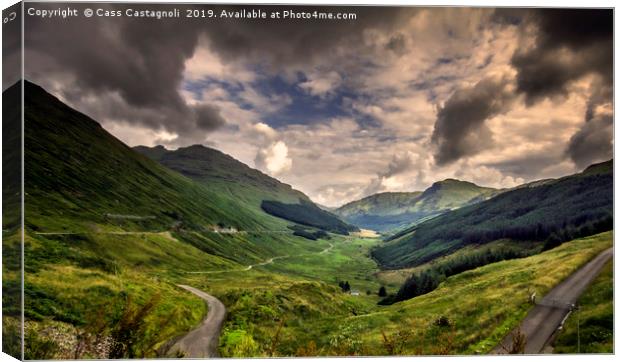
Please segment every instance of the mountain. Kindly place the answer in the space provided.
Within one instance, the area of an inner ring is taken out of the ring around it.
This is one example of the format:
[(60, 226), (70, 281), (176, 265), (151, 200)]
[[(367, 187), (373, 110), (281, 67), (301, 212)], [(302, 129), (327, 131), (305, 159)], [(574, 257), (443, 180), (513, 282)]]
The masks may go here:
[(179, 148), (175, 150), (168, 150), (161, 145), (153, 147), (137, 146), (132, 149), (187, 177), (210, 186), (222, 192), (228, 193), (244, 199), (249, 198), (256, 207), (260, 208), (260, 202), (265, 199), (276, 200), (284, 202), (297, 202), (301, 200), (311, 202), (309, 198), (301, 192), (293, 189), (290, 185), (285, 184), (257, 170), (252, 168), (228, 155), (214, 149), (200, 145)]
[(348, 222), (363, 228), (384, 232), (405, 227), (454, 209), (470, 204), (482, 201), (499, 193), (499, 190), (479, 186), (474, 183), (452, 179), (447, 179), (435, 183), (423, 192), (388, 192), (375, 194), (346, 204), (334, 211), (338, 215)]
[(333, 214), (321, 209), (310, 200), (306, 195), (279, 181), (217, 150), (199, 144), (174, 150), (168, 150), (161, 146), (152, 147), (138, 146), (135, 150), (159, 162), (164, 166), (198, 182), (221, 194), (233, 195), (235, 199), (242, 201), (258, 218), (266, 213), (302, 225), (342, 234), (358, 229), (346, 224)]
[[(168, 229), (173, 225), (181, 223), (187, 227), (196, 229), (221, 222), (240, 228), (261, 228), (261, 222), (253, 217), (244, 206), (231, 207), (231, 197), (213, 192), (204, 186), (137, 153), (103, 129), (100, 124), (83, 114), (69, 107), (37, 85), (25, 81), (25, 160), (26, 226), (34, 231), (84, 231), (88, 224), (115, 225), (122, 219), (123, 226), (132, 229)], [(113, 215), (134, 216), (122, 218)]]
[(613, 160), (601, 164), (593, 165), (580, 173), (554, 180), (547, 180), (536, 182), (504, 192), (488, 200), (452, 211), (404, 230), (394, 235), (383, 245), (373, 250), (372, 255), (384, 268), (401, 268), (419, 265), (439, 257), (453, 253), (469, 245), (478, 245), (502, 241), (509, 241), (515, 244), (523, 242), (523, 247), (531, 247), (531, 242), (535, 242), (538, 250), (554, 247), (564, 241), (613, 229)]
[[(114, 249), (103, 249), (99, 244), (106, 232), (173, 232), (178, 240), (205, 253), (217, 256), (227, 263), (234, 262), (246, 264), (277, 255), (282, 248), (300, 252), (308, 247), (307, 240), (293, 235), (292, 222), (265, 213), (260, 206), (263, 199), (292, 203), (308, 199), (305, 195), (249, 168), (214, 150), (207, 151), (217, 156), (215, 160), (228, 162), (226, 166), (220, 168), (221, 178), (216, 182), (205, 184), (161, 164), (135, 151), (110, 134), (91, 118), (69, 107), (39, 86), (25, 81), (25, 156), (25, 226), (29, 235), (59, 234), (76, 235), (91, 235), (86, 253), (104, 257)], [(3, 92), (4, 106), (19, 108), (21, 91), (18, 84)], [(11, 163), (19, 162), (19, 158), (4, 157), (5, 166), (14, 169)], [(183, 155), (197, 150), (191, 147), (176, 154)], [(241, 181), (237, 184), (230, 181), (235, 177)], [(219, 233), (222, 229), (233, 233), (227, 234)], [(262, 234), (268, 232), (271, 237), (265, 238)]]

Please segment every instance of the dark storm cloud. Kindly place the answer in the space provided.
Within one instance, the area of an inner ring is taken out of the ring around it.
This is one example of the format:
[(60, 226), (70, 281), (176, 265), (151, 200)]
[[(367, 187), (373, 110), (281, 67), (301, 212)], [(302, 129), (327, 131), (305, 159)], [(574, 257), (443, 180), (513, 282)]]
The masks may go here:
[[(548, 177), (543, 171), (548, 168), (558, 164), (558, 157), (562, 156), (557, 154), (563, 151), (561, 149), (557, 152), (548, 152), (532, 154), (533, 155), (518, 156), (512, 159), (500, 162), (485, 164), (485, 166), (499, 170), (502, 174), (509, 175), (516, 177), (522, 177), (529, 180), (540, 178)], [(550, 177), (556, 175), (550, 175)]]
[(413, 162), (409, 154), (405, 153), (406, 154), (398, 154), (394, 155), (388, 166), (387, 170), (379, 175), (381, 177), (386, 178), (394, 176), (402, 173), (408, 170), (413, 166)]
[(431, 140), (436, 148), (435, 161), (437, 165), (445, 165), (456, 161), (462, 157), (473, 155), (492, 144), (492, 134), (485, 124), (485, 120), (507, 111), (515, 96), (508, 88), (508, 79), (485, 78), (473, 87), (457, 90), (438, 111), (437, 118)]
[(525, 17), (527, 22), (533, 24), (537, 27), (536, 41), (533, 47), (524, 51), (517, 51), (512, 58), (512, 64), (517, 71), (517, 83), (518, 91), (526, 95), (526, 104), (531, 105), (545, 98), (567, 94), (567, 88), (570, 83), (588, 74), (598, 74), (608, 84), (612, 83), (613, 60), (613, 11), (609, 9), (542, 9), (529, 11)]
[[(185, 62), (193, 55), (201, 36), (206, 36), (210, 47), (223, 58), (237, 61), (247, 59), (271, 69), (280, 69), (310, 62), (330, 54), (338, 45), (359, 43), (365, 28), (389, 28), (409, 10), (392, 8), (349, 8), (269, 7), (270, 11), (279, 10), (349, 12), (357, 13), (357, 20), (345, 21), (281, 20), (237, 20), (173, 19), (163, 20), (120, 17), (108, 18), (98, 17), (55, 20), (26, 17), (26, 48), (28, 59), (26, 66), (26, 77), (50, 90), (58, 92), (74, 106), (94, 117), (110, 119), (112, 115), (115, 121), (138, 124), (155, 129), (163, 128), (184, 137), (200, 138), (195, 131), (200, 131), (201, 136), (225, 123), (218, 109), (210, 106), (199, 108), (187, 104), (178, 91), (182, 82)], [(101, 6), (111, 10), (122, 10), (128, 7), (153, 9), (152, 5), (119, 5)], [(209, 6), (204, 9), (215, 9), (218, 14), (222, 9), (237, 10), (243, 7)], [(57, 8), (57, 4), (37, 4), (38, 8)], [(156, 5), (159, 10), (172, 9), (167, 5)], [(88, 5), (75, 4), (79, 12)], [(88, 102), (95, 97), (98, 102)]]
[(566, 153), (578, 167), (583, 168), (595, 162), (607, 160), (613, 157), (613, 115), (609, 112), (601, 112), (596, 108), (608, 106), (611, 110), (612, 105), (611, 100), (613, 96), (613, 89), (611, 85), (607, 85), (595, 83), (587, 105), (584, 123), (581, 129), (572, 136), (566, 149)]
[[(165, 20), (114, 18), (73, 18), (60, 21), (26, 17), (25, 45), (27, 54), (26, 77), (48, 88), (54, 88), (74, 106), (94, 117), (106, 118), (128, 123), (135, 123), (158, 129), (163, 128), (171, 132), (190, 135), (195, 131), (209, 131), (222, 124), (221, 117), (189, 105), (183, 99), (177, 90), (182, 80), (185, 60), (192, 55), (198, 40), (198, 31), (191, 23)], [(95, 98), (95, 102), (88, 106), (88, 100)], [(54, 7), (40, 3), (40, 7)]]
[(570, 83), (588, 75), (596, 76), (590, 87), (590, 95), (582, 128), (572, 136), (565, 152), (578, 167), (584, 167), (593, 162), (610, 158), (613, 150), (613, 117), (609, 114), (596, 114), (597, 107), (607, 105), (611, 107), (613, 92), (613, 11), (609, 9), (548, 9), (546, 10), (532, 10), (526, 18), (529, 22), (537, 27), (537, 35), (534, 47), (525, 51), (517, 51), (512, 58), (512, 64), (517, 71), (517, 90), (525, 95), (526, 105), (532, 105), (546, 98), (568, 95)]
[(389, 41), (386, 45), (386, 49), (391, 51), (398, 55), (403, 55), (406, 53), (407, 47), (405, 37), (402, 33), (399, 33), (399, 34), (392, 36)]
[[(304, 19), (303, 22), (297, 19), (242, 21), (223, 21), (210, 23), (213, 29), (206, 33), (214, 50), (228, 59), (250, 58), (262, 62), (265, 67), (275, 69), (288, 68), (312, 63), (332, 54), (341, 47), (354, 48), (358, 51), (362, 50), (364, 32), (369, 29), (376, 29), (388, 32), (396, 29), (419, 10), (414, 8), (381, 7), (317, 7), (295, 6), (276, 6), (267, 8), (272, 12), (278, 11), (282, 14), (285, 11), (307, 12), (356, 13), (356, 20), (331, 21)], [(394, 46), (399, 46), (397, 38)]]
[(613, 145), (611, 141), (610, 135), (613, 131), (613, 116), (609, 115), (605, 115), (593, 118), (586, 122), (582, 128), (571, 137), (567, 152), (571, 158), (578, 167), (583, 168), (597, 161), (603, 161), (613, 158)]
[(219, 110), (217, 107), (206, 105), (201, 105), (194, 108), (197, 115), (197, 125), (199, 129), (207, 131), (213, 130), (225, 124), (225, 121), (221, 115)]

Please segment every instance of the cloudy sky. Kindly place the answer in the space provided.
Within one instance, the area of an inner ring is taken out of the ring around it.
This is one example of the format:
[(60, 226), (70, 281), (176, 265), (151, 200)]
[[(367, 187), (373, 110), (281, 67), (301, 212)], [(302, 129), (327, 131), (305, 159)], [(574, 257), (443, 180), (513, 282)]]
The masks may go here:
[[(376, 192), (423, 190), (435, 181), (451, 177), (495, 187), (510, 187), (524, 182), (569, 174), (612, 156), (613, 27), (612, 10), (576, 10), (437, 8), (365, 8), (314, 8), (310, 10), (355, 12), (358, 19), (345, 21), (309, 20), (168, 20), (116, 18), (81, 18), (59, 21), (26, 17), (26, 78), (37, 83), (81, 111), (95, 118), (110, 132), (131, 146), (161, 144), (173, 149), (198, 143), (214, 147), (301, 190), (317, 202), (332, 207)], [(218, 13), (222, 7), (210, 6)]]

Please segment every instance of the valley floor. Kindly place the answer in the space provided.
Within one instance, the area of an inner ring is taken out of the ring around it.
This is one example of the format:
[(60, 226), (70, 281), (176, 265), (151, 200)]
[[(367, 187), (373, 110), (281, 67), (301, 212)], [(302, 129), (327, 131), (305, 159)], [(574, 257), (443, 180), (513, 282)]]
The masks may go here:
[[(522, 319), (531, 307), (528, 300), (530, 294), (534, 291), (541, 296), (594, 256), (611, 245), (611, 232), (592, 237), (575, 240), (547, 252), (527, 258), (496, 263), (449, 278), (435, 291), (408, 301), (385, 307), (377, 306), (378, 297), (376, 292), (381, 284), (373, 275), (377, 273), (376, 265), (367, 257), (367, 252), (378, 240), (354, 239), (334, 241), (333, 253), (287, 258), (266, 266), (239, 281), (232, 275), (202, 280), (194, 276), (191, 282), (222, 297), (225, 304), (230, 306), (231, 315), (227, 320), (220, 344), (222, 356), (369, 355), (410, 354), (467, 354), (488, 353)], [(349, 281), (353, 289), (360, 291), (359, 296), (348, 295), (333, 287), (340, 279)], [(242, 282), (236, 291), (231, 291), (230, 284)], [(443, 317), (449, 321), (448, 326), (438, 323)], [(395, 292), (398, 285), (388, 286), (388, 291)]]
[[(163, 356), (176, 340), (198, 325), (207, 312), (203, 300), (177, 286), (182, 283), (215, 296), (226, 306), (227, 312), (219, 342), (219, 354), (223, 357), (277, 356), (480, 354), (488, 352), (521, 321), (531, 307), (528, 300), (533, 291), (542, 296), (583, 264), (612, 245), (612, 233), (608, 232), (590, 237), (574, 240), (535, 256), (495, 263), (447, 278), (434, 292), (389, 306), (378, 306), (378, 290), (384, 284), (390, 294), (396, 292), (401, 282), (396, 278), (392, 281), (376, 277), (382, 275), (368, 252), (381, 240), (370, 238), (333, 236), (330, 240), (317, 240), (309, 250), (282, 250), (281, 255), (244, 264), (231, 263), (215, 256), (209, 260), (172, 234), (117, 235), (97, 236), (110, 239), (107, 248), (118, 250), (120, 260), (130, 261), (133, 267), (104, 266), (94, 269), (62, 264), (42, 266), (27, 275), (26, 285), (29, 292), (26, 297), (28, 328), (41, 336), (29, 342), (39, 350), (31, 350), (30, 358), (72, 358), (77, 347), (74, 337), (65, 337), (68, 341), (54, 339), (60, 324), (67, 335), (78, 335), (81, 328), (91, 328), (96, 322), (79, 319), (85, 311), (72, 308), (71, 303), (103, 308), (107, 305), (119, 306), (112, 316), (126, 316), (128, 310), (140, 311), (139, 305), (155, 304), (139, 328), (143, 337), (136, 341), (136, 357)], [(46, 247), (48, 254), (54, 244), (40, 235), (30, 239), (30, 248)], [(56, 349), (46, 350), (40, 344), (47, 338), (56, 343)], [(344, 293), (338, 282), (348, 282), (353, 293)], [(80, 356), (98, 356), (94, 350)], [(132, 297), (118, 300), (118, 294)]]

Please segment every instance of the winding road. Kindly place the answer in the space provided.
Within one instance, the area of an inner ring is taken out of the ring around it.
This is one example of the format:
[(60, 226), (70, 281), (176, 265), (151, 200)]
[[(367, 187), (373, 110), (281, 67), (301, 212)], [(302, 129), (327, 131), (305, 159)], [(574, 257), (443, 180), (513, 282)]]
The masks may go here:
[[(218, 357), (218, 353), (219, 337), (226, 314), (226, 308), (222, 302), (213, 296), (198, 289), (185, 285), (177, 285), (180, 287), (194, 294), (204, 300), (208, 305), (208, 312), (206, 317), (197, 328), (194, 329), (177, 341), (169, 350), (172, 356), (180, 354), (187, 358), (201, 358)], [(233, 271), (248, 271), (257, 266), (261, 266), (273, 263), (274, 260), (290, 257), (289, 255), (285, 255), (271, 258), (258, 264), (250, 265), (243, 269), (216, 271), (194, 272), (192, 273), (213, 273)], [(329, 247), (315, 254), (323, 254), (329, 252), (335, 245), (329, 242)]]
[(171, 347), (170, 351), (176, 355), (179, 351), (185, 358), (201, 358), (218, 357), (218, 353), (219, 337), (226, 313), (226, 309), (223, 303), (215, 297), (195, 288), (185, 285), (177, 285), (180, 287), (196, 295), (205, 301), (208, 305), (208, 313), (206, 317), (199, 326), (180, 339)]
[(608, 248), (551, 290), (528, 314), (518, 327), (505, 337), (498, 347), (492, 350), (490, 354), (505, 354), (512, 349), (513, 342), (512, 337), (518, 330), (525, 335), (526, 341), (524, 354), (540, 354), (558, 328), (563, 322), (578, 298), (598, 275), (605, 265), (613, 256), (613, 248)]

